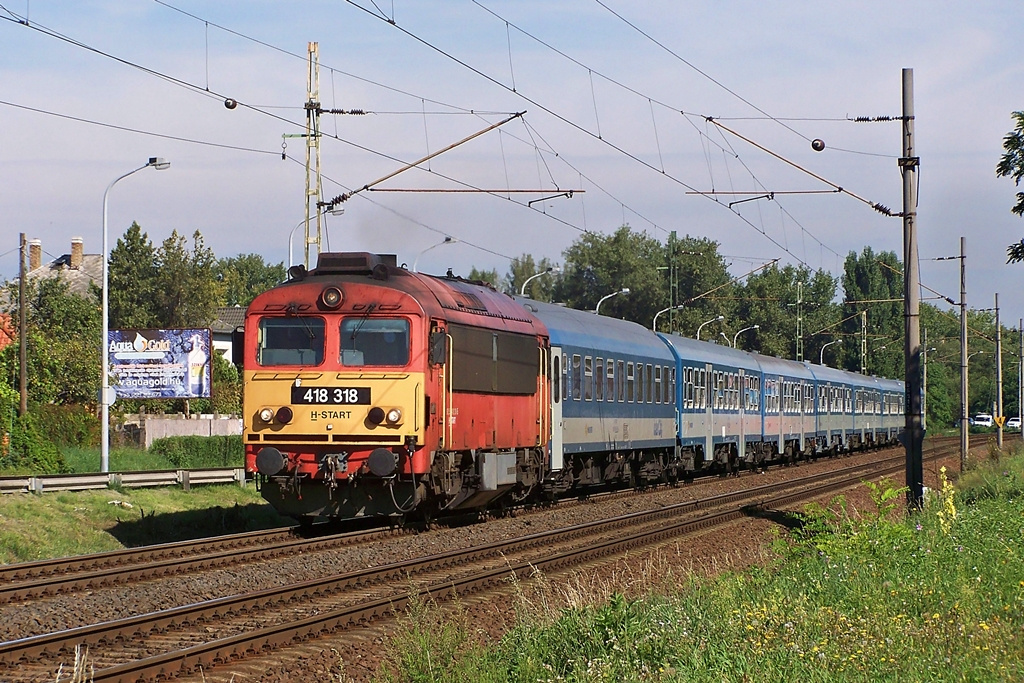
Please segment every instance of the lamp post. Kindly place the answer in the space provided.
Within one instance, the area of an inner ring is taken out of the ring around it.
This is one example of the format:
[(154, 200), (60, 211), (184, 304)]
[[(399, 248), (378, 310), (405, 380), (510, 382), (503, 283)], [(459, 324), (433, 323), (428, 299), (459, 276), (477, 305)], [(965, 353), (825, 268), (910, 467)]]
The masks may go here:
[(720, 331), (720, 335), (725, 341), (726, 342), (726, 346), (732, 348), (730, 341), (728, 337), (725, 333), (724, 331)]
[(819, 361), (819, 365), (824, 365), (823, 360), (824, 351), (827, 346), (837, 343), (841, 341), (841, 339), (835, 339), (835, 340), (828, 342), (821, 347)]
[(293, 240), (296, 230), (306, 224), (309, 218), (306, 218), (299, 221), (289, 234), (288, 245), (288, 262), (289, 268), (294, 265), (293, 256)]
[[(290, 231), (288, 243), (288, 262), (289, 268), (294, 265), (293, 256), (293, 238), (298, 228), (306, 224), (310, 220), (316, 218), (316, 215), (303, 219)], [(340, 206), (328, 209), (324, 214), (329, 213), (332, 215), (339, 216), (344, 213), (344, 207)], [(304, 264), (308, 267), (308, 263)]]
[(724, 315), (719, 315), (719, 316), (704, 322), (700, 325), (698, 327), (696, 334), (696, 339), (700, 341), (700, 333), (703, 327), (713, 322), (724, 321)]
[[(657, 320), (660, 315), (667, 312), (671, 310), (681, 310), (685, 308), (685, 304), (678, 304), (680, 305), (672, 306), (668, 307), (657, 312), (654, 317), (652, 324), (652, 330), (657, 332)], [(671, 320), (670, 323), (670, 328), (669, 332), (671, 333)]]
[(744, 328), (738, 331), (734, 336), (732, 342), (732, 347), (735, 348), (737, 347), (738, 336), (744, 332), (751, 330), (759, 330), (759, 324), (755, 324), (755, 325)]
[(429, 247), (421, 251), (414, 260), (412, 271), (414, 272), (418, 272), (417, 265), (420, 258), (426, 253), (435, 248), (445, 245), (454, 243), (458, 241), (457, 239), (450, 236), (445, 236), (444, 240)]
[(101, 409), (101, 472), (105, 473), (109, 471), (109, 407), (112, 402), (114, 392), (109, 383), (109, 357), (108, 350), (109, 324), (108, 320), (109, 306), (108, 261), (109, 257), (108, 238), (108, 197), (111, 190), (118, 182), (137, 172), (149, 167), (161, 170), (169, 168), (170, 162), (158, 157), (151, 157), (146, 164), (118, 177), (108, 185), (103, 195), (102, 236), (102, 307), (101, 352), (102, 366), (100, 399)]
[(630, 288), (623, 288), (619, 290), (603, 297), (599, 300), (593, 312), (596, 314), (599, 314), (600, 305), (605, 301), (611, 298), (620, 294), (628, 295), (630, 292)]
[(543, 271), (539, 272), (527, 278), (521, 287), (520, 295), (525, 297), (527, 285), (533, 280), (544, 275), (551, 273), (561, 273), (561, 267), (548, 267)]

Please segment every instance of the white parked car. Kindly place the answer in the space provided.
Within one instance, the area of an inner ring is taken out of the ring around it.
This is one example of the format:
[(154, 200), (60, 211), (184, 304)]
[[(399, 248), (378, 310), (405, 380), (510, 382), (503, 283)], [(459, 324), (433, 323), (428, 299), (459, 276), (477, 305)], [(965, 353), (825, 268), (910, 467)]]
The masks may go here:
[(992, 414), (977, 414), (971, 421), (971, 425), (982, 427), (992, 427), (994, 424), (994, 420)]
[(1022, 422), (1020, 417), (1015, 416), (1008, 418), (1005, 424), (1005, 429), (1011, 431), (1021, 431)]

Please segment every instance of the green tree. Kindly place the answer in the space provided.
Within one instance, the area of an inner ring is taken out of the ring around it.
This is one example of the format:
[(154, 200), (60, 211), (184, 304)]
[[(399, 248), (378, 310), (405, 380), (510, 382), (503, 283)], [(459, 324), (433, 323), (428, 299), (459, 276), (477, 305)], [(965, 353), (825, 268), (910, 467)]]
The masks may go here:
[[(735, 308), (737, 287), (729, 282), (735, 278), (730, 274), (724, 259), (718, 252), (719, 243), (707, 238), (696, 238), (688, 235), (681, 239), (676, 239), (673, 232), (668, 241), (665, 257), (657, 267), (663, 281), (667, 284), (665, 297), (658, 310), (663, 309), (673, 304), (683, 307), (671, 313), (666, 312), (659, 320), (659, 328), (663, 318), (666, 322), (666, 330), (670, 317), (676, 333), (686, 336), (694, 334), (701, 323), (718, 315), (725, 315), (723, 323), (732, 326), (735, 331), (755, 323), (737, 316)], [(676, 291), (674, 299), (670, 291), (674, 265)]]
[[(904, 303), (902, 266), (894, 252), (881, 252), (876, 255), (868, 245), (859, 256), (852, 251), (847, 257), (842, 281), (845, 294), (843, 309), (843, 331), (852, 339), (860, 339), (862, 318), (859, 312), (866, 311), (867, 331), (867, 372), (881, 376), (899, 378), (904, 376), (903, 347), (904, 323), (903, 315)], [(848, 343), (844, 351), (843, 362), (846, 369), (859, 371), (861, 363), (860, 344), (855, 342), (853, 350)]]
[[(95, 288), (84, 296), (70, 292), (67, 282), (59, 277), (34, 280), (27, 283), (28, 386), (30, 406), (47, 403), (66, 404), (94, 404), (99, 391), (100, 361), (100, 334), (101, 326), (99, 297)], [(18, 344), (11, 344), (0, 351), (0, 368), (4, 378), (10, 378), (10, 386), (18, 386), (19, 354)], [(8, 301), (18, 302), (16, 284), (8, 287)], [(16, 303), (7, 309), (13, 320), (18, 320), (18, 309)]]
[(205, 247), (200, 231), (194, 231), (192, 249), (188, 250), (186, 238), (175, 231), (163, 243), (157, 253), (156, 299), (158, 303), (159, 323), (161, 327), (172, 328), (206, 327), (213, 321), (218, 304), (222, 301), (222, 285), (216, 278), (217, 261), (212, 251)]
[(473, 266), (466, 280), (489, 283), (497, 289), (501, 289), (502, 281), (496, 269), (488, 270), (479, 270)]
[(838, 282), (834, 276), (823, 270), (813, 272), (805, 266), (787, 265), (781, 268), (774, 265), (748, 277), (737, 289), (737, 304), (733, 322), (725, 321), (735, 331), (756, 324), (760, 326), (756, 333), (752, 332), (742, 338), (737, 338), (737, 347), (755, 350), (766, 355), (793, 359), (797, 357), (797, 334), (798, 328), (804, 341), (803, 347), (804, 359), (818, 363), (822, 345), (832, 340), (836, 333), (827, 329), (840, 320), (840, 307), (834, 303)]
[(112, 329), (149, 328), (158, 326), (158, 316), (156, 291), (157, 281), (156, 251), (148, 236), (134, 221), (111, 252), (108, 269), (109, 293), (109, 324)]
[(510, 293), (519, 294), (525, 282), (539, 273), (544, 273), (529, 282), (525, 295), (537, 301), (551, 302), (552, 298), (552, 293), (560, 271), (545, 257), (536, 263), (532, 255), (524, 253), (520, 257), (516, 257), (511, 260), (508, 273), (506, 279)]
[[(996, 168), (997, 177), (1011, 176), (1018, 187), (1024, 175), (1024, 111), (1016, 111), (1011, 114), (1011, 118), (1015, 121), (1015, 127), (1004, 137), (1003, 144), (1004, 152)], [(1007, 248), (1008, 262), (1018, 262), (1024, 260), (1024, 238), (1020, 242), (1012, 244)], [(1017, 202), (1010, 211), (1024, 217), (1024, 192), (1016, 192)]]
[(594, 310), (600, 300), (607, 295), (625, 288), (630, 290), (628, 294), (616, 296), (602, 303), (601, 312), (605, 315), (632, 320), (650, 328), (655, 313), (662, 308), (668, 294), (664, 279), (656, 268), (665, 261), (665, 253), (661, 244), (646, 235), (633, 232), (627, 224), (611, 235), (586, 233), (564, 251), (565, 270), (555, 290), (555, 299), (580, 310)]
[(253, 253), (218, 259), (214, 270), (215, 278), (223, 285), (224, 298), (223, 305), (247, 307), (257, 295), (275, 286), (285, 280), (286, 274), (284, 263), (268, 264), (261, 255)]

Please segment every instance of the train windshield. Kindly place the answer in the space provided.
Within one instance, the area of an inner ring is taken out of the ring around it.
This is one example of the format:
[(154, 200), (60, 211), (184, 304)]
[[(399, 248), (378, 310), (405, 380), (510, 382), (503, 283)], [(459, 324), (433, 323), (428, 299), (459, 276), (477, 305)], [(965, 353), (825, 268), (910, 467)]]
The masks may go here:
[(257, 353), (259, 365), (268, 366), (284, 365), (305, 366), (319, 365), (323, 362), (325, 353), (325, 322), (321, 317), (265, 317), (260, 320)]
[(410, 325), (408, 320), (402, 319), (368, 318), (364, 316), (345, 318), (341, 324), (341, 365), (346, 366), (404, 366), (408, 364), (410, 355)]

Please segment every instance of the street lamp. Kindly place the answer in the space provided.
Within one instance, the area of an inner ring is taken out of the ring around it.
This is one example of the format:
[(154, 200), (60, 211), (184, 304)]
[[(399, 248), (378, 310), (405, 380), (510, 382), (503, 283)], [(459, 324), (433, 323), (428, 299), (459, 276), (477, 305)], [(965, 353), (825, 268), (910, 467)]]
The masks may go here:
[(599, 300), (593, 312), (596, 314), (599, 314), (600, 305), (606, 300), (620, 294), (628, 295), (630, 292), (630, 288), (623, 288), (619, 290), (603, 297)]
[(720, 336), (725, 340), (726, 344), (726, 346), (732, 348), (730, 344), (730, 341), (728, 337), (725, 333), (724, 331), (720, 331)]
[(732, 343), (732, 347), (736, 348), (739, 335), (746, 331), (753, 330), (759, 330), (759, 324), (755, 324), (755, 325), (744, 328), (740, 330), (734, 335)]
[(100, 401), (101, 407), (101, 472), (105, 473), (109, 471), (109, 407), (113, 402), (113, 391), (109, 382), (109, 359), (108, 350), (109, 324), (108, 320), (109, 304), (108, 263), (109, 256), (108, 239), (108, 197), (111, 190), (119, 181), (150, 166), (160, 171), (169, 168), (170, 162), (158, 157), (150, 157), (147, 163), (118, 177), (108, 185), (103, 196), (102, 249), (102, 308), (101, 353), (102, 365)]
[(835, 339), (835, 340), (825, 343), (821, 348), (820, 352), (819, 365), (824, 365), (823, 360), (824, 351), (827, 346), (837, 343), (841, 341), (841, 339)]
[[(687, 305), (683, 304), (668, 307), (657, 312), (654, 317), (652, 324), (652, 330), (657, 331), (657, 320), (660, 315), (667, 312), (671, 310), (682, 310)], [(669, 333), (673, 332), (670, 328)]]
[[(293, 247), (292, 249), (294, 235), (298, 228), (306, 224), (310, 220), (312, 220), (317, 217), (314, 215), (307, 218), (303, 219), (290, 231), (288, 243), (288, 264), (289, 268), (294, 265), (293, 256)], [(339, 216), (344, 213), (344, 207), (338, 206), (328, 210), (325, 214), (328, 213), (332, 215)]]
[(520, 296), (526, 296), (526, 287), (531, 281), (537, 278), (550, 273), (561, 273), (561, 267), (548, 267), (543, 271), (539, 272), (526, 279), (521, 287)]
[(417, 268), (418, 260), (426, 253), (437, 247), (457, 242), (458, 240), (450, 236), (445, 236), (444, 240), (429, 247), (421, 251), (414, 260), (412, 270), (412, 272), (418, 272)]
[(700, 325), (698, 327), (696, 335), (696, 339), (700, 341), (700, 333), (703, 327), (713, 322), (721, 321), (725, 320), (724, 315), (720, 315), (712, 319), (704, 322)]

